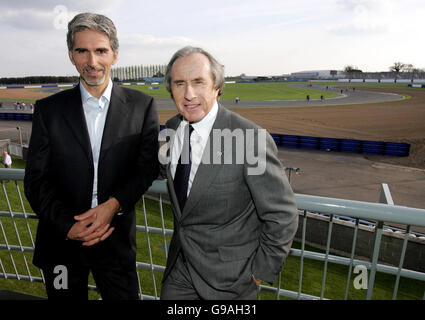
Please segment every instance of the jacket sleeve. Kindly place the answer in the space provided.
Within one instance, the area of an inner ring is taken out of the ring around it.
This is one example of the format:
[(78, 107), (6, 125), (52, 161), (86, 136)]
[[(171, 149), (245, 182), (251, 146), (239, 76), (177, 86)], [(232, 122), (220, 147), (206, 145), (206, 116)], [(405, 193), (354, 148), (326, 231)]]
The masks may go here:
[(73, 215), (68, 213), (66, 208), (58, 198), (55, 192), (55, 188), (49, 171), (50, 163), (50, 153), (51, 153), (49, 133), (44, 121), (41, 110), (43, 107), (37, 101), (35, 108), (32, 124), (32, 132), (29, 147), (25, 172), (24, 183), (24, 190), (26, 197), (35, 213), (39, 216), (39, 219), (53, 227), (52, 232), (65, 239), (70, 229), (74, 223)]
[(154, 180), (158, 178), (159, 172), (159, 163), (158, 156), (159, 144), (158, 140), (159, 128), (159, 120), (155, 100), (152, 98), (147, 108), (146, 115), (144, 119), (140, 140), (139, 149), (137, 152), (137, 158), (135, 167), (132, 175), (125, 179), (123, 184), (116, 188), (112, 195), (114, 197), (119, 201), (122, 211), (127, 212), (131, 210), (140, 198), (149, 188)]
[[(252, 272), (255, 277), (272, 284), (281, 270), (289, 251), (298, 226), (298, 213), (294, 195), (287, 178), (282, 165), (277, 157), (277, 148), (271, 136), (263, 129), (258, 129), (263, 131), (264, 135), (259, 135), (253, 140), (258, 142), (258, 161), (255, 169), (252, 164), (245, 167), (245, 178), (253, 198), (257, 213), (262, 225), (258, 248), (253, 261)], [(262, 147), (264, 151), (262, 154), (261, 149)]]

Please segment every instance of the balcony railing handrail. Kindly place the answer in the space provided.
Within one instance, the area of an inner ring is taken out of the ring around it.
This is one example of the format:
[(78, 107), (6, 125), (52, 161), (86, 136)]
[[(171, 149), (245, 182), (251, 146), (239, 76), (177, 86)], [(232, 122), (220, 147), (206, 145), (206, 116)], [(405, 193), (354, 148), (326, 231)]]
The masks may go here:
[(296, 194), (296, 198), (298, 209), (313, 212), (325, 212), (329, 214), (334, 214), (342, 216), (349, 216), (364, 219), (376, 220), (416, 226), (425, 227), (425, 209), (406, 207), (407, 206), (392, 205), (352, 200), (334, 198), (300, 194)]
[[(415, 208), (410, 207), (369, 202), (318, 196), (295, 193), (298, 209), (313, 212), (325, 212), (331, 214), (335, 214), (343, 216), (349, 216), (357, 218), (383, 221), (409, 225), (413, 225), (421, 227), (425, 227), (425, 209)], [(12, 169), (0, 168), (0, 180), (24, 180), (25, 169)], [(165, 180), (155, 180), (147, 192), (153, 193), (168, 194), (167, 186)]]
[[(300, 220), (302, 232), (301, 249), (292, 248), (289, 254), (300, 258), (300, 280), (298, 292), (281, 289), (280, 280), (277, 288), (261, 285), (261, 289), (267, 292), (273, 292), (277, 294), (277, 298), (283, 296), (300, 299), (325, 299), (324, 294), (328, 262), (349, 266), (348, 279), (351, 277), (351, 271), (354, 266), (362, 264), (370, 271), (369, 280), (371, 284), (368, 288), (366, 298), (371, 300), (374, 280), (376, 271), (398, 276), (394, 287), (393, 300), (397, 297), (399, 277), (401, 276), (425, 282), (425, 273), (403, 268), (404, 258), (407, 243), (410, 237), (415, 235), (410, 230), (411, 226), (425, 227), (425, 209), (413, 208), (402, 206), (334, 198), (300, 194), (296, 194), (297, 207), (300, 212)], [(389, 266), (377, 263), (383, 231), (383, 222), (406, 225), (402, 252), (398, 268), (393, 266)], [(326, 253), (317, 253), (305, 250), (306, 236), (306, 226), (307, 216), (311, 216), (310, 212), (323, 214), (328, 216), (328, 237), (326, 247)], [(354, 231), (351, 258), (346, 258), (330, 254), (330, 248), (332, 228), (338, 217), (353, 219), (351, 224)], [(303, 259), (311, 259), (325, 262), (325, 267), (323, 272), (322, 289), (320, 297), (302, 293)], [(145, 217), (145, 225), (137, 225), (135, 230), (146, 233), (149, 247), (149, 234), (162, 234), (166, 258), (167, 254), (165, 236), (172, 236), (173, 230), (164, 228), (164, 223), (162, 209), (163, 195), (168, 195), (166, 180), (155, 180), (147, 192), (151, 194), (158, 194), (161, 211), (162, 228), (148, 226), (143, 198), (143, 209)], [(358, 226), (362, 219), (373, 221), (374, 241), (372, 255), (370, 261), (358, 260), (354, 256), (356, 246)], [(3, 181), (24, 181), (25, 170), (0, 168), (0, 179), (4, 192), (6, 192)], [(34, 213), (18, 212), (12, 212), (10, 206), (8, 211), (0, 211), (0, 217), (35, 219), (39, 218)], [(1, 270), (4, 266), (0, 265), (0, 277), (12, 279), (36, 281), (45, 281), (41, 278), (29, 276), (19, 275), (15, 267), (15, 274), (5, 273), (3, 268), (3, 277)], [(151, 270), (153, 276), (153, 271), (163, 271), (165, 267), (154, 264), (149, 250), (150, 263), (137, 261), (138, 268)], [(0, 250), (32, 252), (34, 247), (8, 244), (6, 240), (5, 244), (0, 245)], [(153, 278), (155, 292), (155, 296), (141, 295), (148, 299), (157, 299), (155, 279)], [(348, 280), (347, 281), (345, 300), (348, 294)], [(423, 243), (422, 237), (418, 240)], [(92, 285), (89, 289), (95, 289)]]

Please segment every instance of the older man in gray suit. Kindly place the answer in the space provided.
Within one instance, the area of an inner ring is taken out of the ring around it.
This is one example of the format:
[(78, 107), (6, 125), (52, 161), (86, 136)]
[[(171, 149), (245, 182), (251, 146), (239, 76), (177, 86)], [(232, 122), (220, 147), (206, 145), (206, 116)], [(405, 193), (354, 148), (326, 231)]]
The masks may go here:
[(166, 165), (167, 182), (174, 214), (174, 230), (162, 286), (161, 299), (255, 299), (258, 287), (261, 281), (273, 283), (283, 266), (298, 226), (298, 216), (294, 196), (281, 164), (276, 156), (277, 150), (273, 140), (265, 131), (250, 121), (226, 109), (218, 103), (224, 84), (224, 69), (210, 54), (199, 48), (186, 47), (175, 53), (168, 65), (165, 82), (180, 113), (166, 123), (168, 134), (168, 158), (171, 162)]

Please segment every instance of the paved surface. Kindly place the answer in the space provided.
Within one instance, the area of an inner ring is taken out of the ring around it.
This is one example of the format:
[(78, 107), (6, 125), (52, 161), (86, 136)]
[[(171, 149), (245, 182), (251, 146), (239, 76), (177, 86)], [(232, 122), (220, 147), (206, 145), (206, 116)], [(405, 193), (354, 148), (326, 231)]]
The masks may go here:
[(0, 140), (10, 139), (13, 142), (20, 143), (20, 137), (19, 130), (16, 128), (20, 126), (22, 135), (23, 143), (26, 144), (29, 140), (30, 135), (32, 126), (32, 122), (14, 121), (0, 121)]
[[(295, 193), (370, 202), (379, 203), (382, 183), (386, 183), (390, 190), (395, 205), (425, 209), (425, 170), (415, 168), (393, 165), (380, 162), (370, 161), (360, 154), (321, 151), (279, 147), (279, 158), (285, 167), (300, 168), (299, 174), (291, 173), (291, 184)], [(412, 227), (413, 231), (425, 233), (425, 228)]]
[[(398, 94), (374, 92), (369, 91), (348, 89), (342, 91), (342, 96), (323, 100), (318, 99), (304, 100), (280, 100), (258, 101), (245, 101), (241, 100), (237, 105), (234, 101), (220, 101), (223, 105), (229, 108), (240, 108), (281, 107), (291, 107), (296, 106), (301, 107), (322, 106), (343, 105), (358, 104), (382, 102), (395, 101), (404, 99), (404, 97)], [(175, 109), (175, 105), (171, 98), (155, 98), (159, 110)], [(326, 90), (326, 86), (321, 86), (315, 85), (311, 87), (304, 85), (293, 85), (301, 88), (333, 92), (341, 94), (341, 89), (337, 89), (330, 87)], [(0, 111), (15, 111), (13, 108), (13, 101), (3, 101), (3, 107)], [(60, 90), (56, 88), (48, 88), (52, 94)]]
[(379, 202), (381, 183), (387, 183), (389, 187), (396, 205), (415, 207), (425, 209), (425, 170), (388, 164), (369, 160), (360, 154), (315, 150), (311, 150), (283, 147), (279, 147), (279, 158), (284, 166), (300, 168), (300, 173), (291, 175), (291, 183), (296, 193), (307, 194), (328, 197), (332, 197), (371, 202)]
[[(223, 105), (229, 108), (255, 108), (268, 107), (266, 108), (275, 107), (301, 107), (322, 106), (343, 105), (385, 102), (401, 100), (405, 98), (399, 94), (374, 92), (361, 90), (351, 90), (343, 90), (342, 96), (323, 100), (317, 99), (311, 99), (310, 101), (304, 100), (280, 100), (258, 101), (240, 101), (238, 104), (233, 101), (220, 101)], [(159, 110), (171, 109), (175, 110), (174, 102), (170, 99), (164, 98), (156, 98)], [(312, 89), (326, 91), (326, 86), (317, 86), (309, 87), (307, 86), (295, 85), (307, 89)], [(334, 89), (330, 88), (327, 91), (341, 94), (341, 89)]]

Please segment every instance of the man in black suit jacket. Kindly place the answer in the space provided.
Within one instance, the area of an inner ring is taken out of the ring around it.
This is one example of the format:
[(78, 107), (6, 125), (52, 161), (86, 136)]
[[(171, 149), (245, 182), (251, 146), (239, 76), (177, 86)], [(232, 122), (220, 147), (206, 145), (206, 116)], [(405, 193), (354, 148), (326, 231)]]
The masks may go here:
[(61, 92), (36, 102), (24, 183), (26, 197), (39, 219), (33, 263), (42, 269), (46, 283), (48, 298), (87, 299), (88, 276), (91, 271), (103, 299), (138, 299), (138, 282), (136, 266), (135, 215), (135, 204), (158, 175), (158, 140), (159, 120), (153, 98), (140, 92), (115, 85), (110, 79), (110, 69), (118, 57), (118, 43), (115, 26), (111, 20), (101, 15), (85, 13), (76, 16), (68, 25), (68, 39), (69, 57), (80, 74), (80, 83), (75, 88)]

